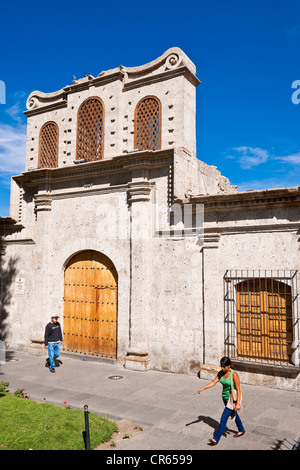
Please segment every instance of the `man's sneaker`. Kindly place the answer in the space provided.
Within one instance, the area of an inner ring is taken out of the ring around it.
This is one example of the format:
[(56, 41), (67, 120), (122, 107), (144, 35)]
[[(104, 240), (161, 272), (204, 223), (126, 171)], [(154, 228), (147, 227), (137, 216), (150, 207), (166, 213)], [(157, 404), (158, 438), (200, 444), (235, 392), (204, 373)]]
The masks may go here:
[(49, 369), (51, 373), (55, 373), (55, 369)]

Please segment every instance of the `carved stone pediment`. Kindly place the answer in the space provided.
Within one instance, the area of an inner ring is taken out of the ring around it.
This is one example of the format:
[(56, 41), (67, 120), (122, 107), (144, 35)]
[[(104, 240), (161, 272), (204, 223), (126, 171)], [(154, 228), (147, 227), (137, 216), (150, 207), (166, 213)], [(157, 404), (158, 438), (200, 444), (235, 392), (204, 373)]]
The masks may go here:
[(146, 64), (135, 67), (126, 67), (121, 65), (116, 68), (100, 72), (96, 78), (90, 73), (79, 79), (73, 78), (72, 84), (64, 87), (56, 92), (46, 93), (37, 90), (32, 92), (27, 99), (25, 115), (29, 116), (34, 114), (67, 106), (67, 102), (68, 94), (92, 87), (104, 85), (115, 80), (119, 80), (123, 82), (124, 89), (138, 87), (169, 78), (175, 75), (184, 74), (196, 87), (200, 82), (196, 76), (196, 67), (181, 49), (177, 47), (174, 47), (169, 49), (156, 59)]

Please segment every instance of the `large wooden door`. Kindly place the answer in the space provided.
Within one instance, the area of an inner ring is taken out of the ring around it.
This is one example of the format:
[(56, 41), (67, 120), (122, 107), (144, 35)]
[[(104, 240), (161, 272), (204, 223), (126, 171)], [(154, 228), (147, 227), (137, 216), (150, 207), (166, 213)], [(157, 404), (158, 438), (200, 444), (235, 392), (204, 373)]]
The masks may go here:
[(270, 279), (254, 279), (241, 282), (237, 286), (238, 340), (238, 355), (251, 358), (256, 358), (275, 361), (276, 362), (291, 362), (291, 358), (292, 352), (291, 348), (292, 340), (292, 319), (291, 286), (278, 281)]
[(91, 249), (79, 253), (70, 260), (65, 271), (64, 304), (64, 321), (63, 325), (64, 337), (64, 350), (73, 352), (111, 358), (116, 358), (117, 351), (117, 272), (112, 262), (104, 255)]

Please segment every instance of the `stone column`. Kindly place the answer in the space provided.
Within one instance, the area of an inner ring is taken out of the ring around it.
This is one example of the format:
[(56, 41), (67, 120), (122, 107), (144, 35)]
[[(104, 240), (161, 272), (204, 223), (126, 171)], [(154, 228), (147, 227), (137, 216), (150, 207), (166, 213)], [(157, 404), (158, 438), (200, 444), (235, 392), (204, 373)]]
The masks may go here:
[(129, 184), (128, 193), (128, 200), (130, 211), (130, 287), (129, 339), (129, 345), (126, 358), (125, 367), (129, 369), (138, 370), (147, 370), (149, 366), (148, 332), (149, 288), (149, 280), (151, 265), (151, 238), (152, 234), (151, 219), (151, 184), (146, 180), (134, 182)]
[(216, 233), (204, 233), (204, 241), (202, 250), (203, 256), (203, 345), (203, 356), (202, 360), (203, 364), (219, 364), (219, 360), (224, 350), (224, 340), (223, 336), (224, 326), (224, 320), (223, 293), (222, 283), (223, 279), (219, 269), (219, 251), (218, 249), (220, 234)]
[(36, 313), (35, 323), (43, 325), (45, 322), (50, 321), (49, 316), (53, 313), (49, 311), (49, 306), (52, 302), (49, 302), (49, 288), (48, 279), (50, 250), (50, 222), (52, 199), (47, 193), (35, 195), (34, 202), (35, 202), (36, 226), (36, 237), (37, 243), (35, 253), (36, 266), (35, 267), (37, 274), (35, 277), (35, 297), (34, 302)]

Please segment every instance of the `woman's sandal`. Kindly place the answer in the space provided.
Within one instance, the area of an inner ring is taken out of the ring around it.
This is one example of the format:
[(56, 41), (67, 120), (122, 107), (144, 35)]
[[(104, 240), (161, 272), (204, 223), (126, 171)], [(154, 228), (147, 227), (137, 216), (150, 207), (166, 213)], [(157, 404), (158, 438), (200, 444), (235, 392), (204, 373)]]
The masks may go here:
[(214, 446), (218, 444), (218, 441), (217, 441), (213, 439), (209, 439), (210, 445)]
[(245, 434), (245, 431), (241, 432), (239, 432), (234, 435), (233, 437), (236, 438), (240, 437)]

